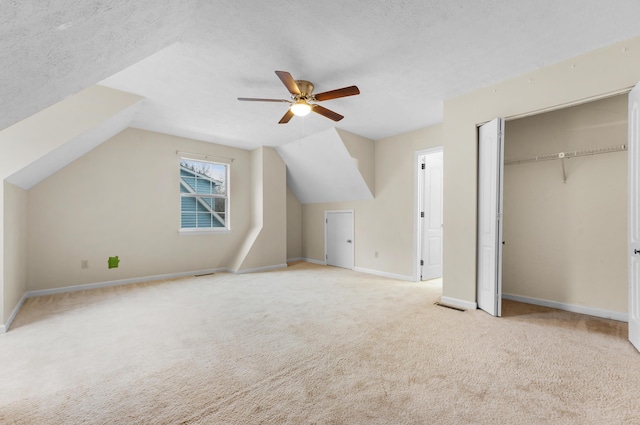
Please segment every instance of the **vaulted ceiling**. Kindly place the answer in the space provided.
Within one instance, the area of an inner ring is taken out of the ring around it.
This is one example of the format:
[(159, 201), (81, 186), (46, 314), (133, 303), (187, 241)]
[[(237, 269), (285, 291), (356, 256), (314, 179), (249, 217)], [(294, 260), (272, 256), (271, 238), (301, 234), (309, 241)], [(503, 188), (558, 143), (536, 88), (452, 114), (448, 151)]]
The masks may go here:
[[(38, 2), (3, 0), (0, 4), (0, 131), (96, 83), (145, 97), (131, 120), (131, 126), (245, 148), (280, 145), (335, 127), (375, 140), (442, 121), (443, 100), (640, 34), (640, 3), (636, 0), (544, 0), (521, 2), (501, 0), (398, 0), (250, 1), (232, 0), (63, 0)], [(294, 117), (288, 125), (276, 124), (288, 107), (283, 103), (238, 102), (237, 97), (289, 98), (286, 90), (273, 71), (288, 70), (295, 78), (313, 81), (318, 92), (356, 84), (362, 95), (322, 102), (325, 106), (345, 116), (338, 124), (314, 113), (304, 118)]]

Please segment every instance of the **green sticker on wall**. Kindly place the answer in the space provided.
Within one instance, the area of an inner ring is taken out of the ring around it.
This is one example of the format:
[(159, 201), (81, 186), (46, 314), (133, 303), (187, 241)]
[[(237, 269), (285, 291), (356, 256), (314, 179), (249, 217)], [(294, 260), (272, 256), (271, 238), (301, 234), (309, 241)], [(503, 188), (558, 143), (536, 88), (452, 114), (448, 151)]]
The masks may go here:
[(117, 268), (119, 264), (119, 260), (120, 261), (118, 256), (114, 256), (116, 257), (109, 257), (108, 262), (108, 267), (109, 269), (113, 268)]

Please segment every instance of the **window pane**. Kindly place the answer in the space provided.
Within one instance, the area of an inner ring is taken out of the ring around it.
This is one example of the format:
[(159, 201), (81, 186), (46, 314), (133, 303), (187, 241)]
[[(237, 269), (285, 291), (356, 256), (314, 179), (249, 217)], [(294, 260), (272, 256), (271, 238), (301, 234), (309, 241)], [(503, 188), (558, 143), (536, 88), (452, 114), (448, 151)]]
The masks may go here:
[(194, 213), (184, 213), (183, 211), (181, 218), (181, 227), (184, 228), (195, 228), (196, 226), (196, 214)]
[(197, 207), (197, 212), (209, 212), (209, 210), (207, 207), (206, 203), (205, 203), (200, 199), (202, 198), (198, 198)]
[(203, 178), (198, 177), (196, 181), (196, 192), (200, 194), (213, 194), (213, 186), (211, 181)]
[(196, 199), (193, 197), (182, 197), (181, 200), (181, 210), (183, 213), (188, 212), (195, 212), (196, 210)]
[[(224, 228), (226, 224), (227, 194), (227, 185), (228, 165), (185, 159), (181, 159), (180, 166), (181, 219), (181, 228)], [(211, 195), (223, 196), (222, 198), (210, 196)]]
[(182, 181), (186, 184), (193, 190), (195, 190), (195, 184), (196, 178), (192, 176), (193, 177), (182, 177)]
[(197, 215), (197, 226), (198, 228), (207, 227), (213, 227), (212, 224), (212, 217), (210, 213), (200, 213), (200, 211)]
[(219, 195), (225, 195), (226, 197), (226, 185), (224, 182), (220, 182), (214, 186), (214, 188), (213, 193)]
[(209, 207), (207, 208), (213, 209), (214, 199), (210, 197), (203, 197), (199, 198)]
[[(224, 220), (224, 214), (218, 214), (220, 217), (220, 219), (216, 218), (218, 217), (213, 216), (213, 227), (225, 227)], [(224, 221), (221, 221), (222, 220)]]
[(215, 211), (220, 213), (224, 213), (226, 208), (226, 199), (222, 198), (214, 198), (213, 200), (215, 204), (214, 212)]

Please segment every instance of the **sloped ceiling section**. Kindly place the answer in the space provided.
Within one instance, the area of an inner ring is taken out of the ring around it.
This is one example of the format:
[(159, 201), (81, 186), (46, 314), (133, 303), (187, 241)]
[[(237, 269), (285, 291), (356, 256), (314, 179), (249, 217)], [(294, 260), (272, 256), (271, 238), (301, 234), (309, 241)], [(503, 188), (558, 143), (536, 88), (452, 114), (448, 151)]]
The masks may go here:
[(138, 108), (144, 99), (142, 97), (100, 86), (93, 86), (26, 119), (0, 132), (0, 177), (26, 190), (30, 188), (129, 126)]
[(339, 202), (362, 200), (372, 200), (374, 197), (365, 180), (358, 169), (357, 162), (349, 153), (336, 129), (331, 128), (321, 132), (276, 148), (287, 166), (287, 184), (302, 204), (312, 203)]
[(197, 0), (83, 0), (27, 1), (1, 0), (0, 5), (0, 55), (3, 59), (0, 69), (0, 130), (10, 126), (76, 93), (162, 49), (178, 40), (192, 21)]

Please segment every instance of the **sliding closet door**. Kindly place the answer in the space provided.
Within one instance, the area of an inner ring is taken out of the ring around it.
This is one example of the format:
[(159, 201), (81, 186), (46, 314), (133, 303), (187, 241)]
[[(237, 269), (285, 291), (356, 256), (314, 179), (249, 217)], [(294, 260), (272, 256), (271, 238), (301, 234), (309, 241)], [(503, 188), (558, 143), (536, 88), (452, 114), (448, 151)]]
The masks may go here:
[(504, 121), (501, 117), (479, 127), (478, 199), (477, 293), (478, 307), (495, 316), (501, 316), (502, 272), (502, 219), (503, 167), (503, 151)]
[(640, 351), (640, 83), (629, 93), (628, 141), (628, 221), (628, 234), (629, 300), (628, 324), (629, 334), (629, 340)]

